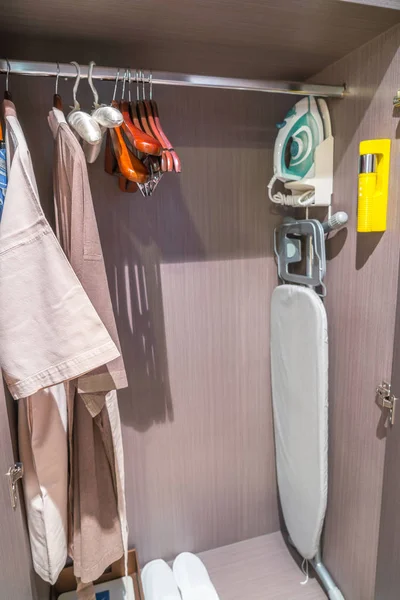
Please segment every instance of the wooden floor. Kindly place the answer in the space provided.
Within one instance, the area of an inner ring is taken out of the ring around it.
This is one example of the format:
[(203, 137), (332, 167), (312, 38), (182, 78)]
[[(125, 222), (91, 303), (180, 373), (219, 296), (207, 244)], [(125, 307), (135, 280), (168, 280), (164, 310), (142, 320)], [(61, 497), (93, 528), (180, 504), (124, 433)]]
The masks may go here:
[(306, 585), (299, 584), (304, 580), (304, 575), (288, 550), (280, 532), (270, 534), (198, 554), (207, 568), (221, 600), (326, 600), (327, 597), (315, 579), (311, 577)]

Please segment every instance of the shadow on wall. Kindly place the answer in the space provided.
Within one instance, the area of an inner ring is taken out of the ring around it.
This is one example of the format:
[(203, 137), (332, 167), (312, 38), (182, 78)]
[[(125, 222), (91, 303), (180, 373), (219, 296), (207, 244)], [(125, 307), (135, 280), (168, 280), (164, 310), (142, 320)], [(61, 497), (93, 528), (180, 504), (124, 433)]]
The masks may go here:
[[(170, 421), (174, 418), (168, 371), (168, 365), (160, 271), (160, 264), (167, 263), (260, 257), (272, 255), (272, 226), (282, 218), (266, 197), (266, 186), (272, 168), (269, 127), (271, 113), (265, 109), (266, 99), (256, 96), (251, 99), (240, 93), (213, 92), (214, 100), (212, 107), (205, 99), (211, 100), (211, 92), (206, 90), (179, 90), (180, 103), (176, 101), (176, 90), (162, 90), (157, 93), (165, 131), (181, 144), (177, 150), (183, 162), (183, 174), (165, 174), (152, 198), (143, 198), (140, 193), (128, 194), (119, 191), (116, 178), (104, 173), (102, 156), (88, 168), (103, 249), (129, 383), (129, 387), (119, 392), (121, 415), (124, 425), (144, 432), (154, 424)], [(281, 112), (282, 108), (275, 101), (267, 106)]]
[[(178, 178), (171, 176), (170, 187), (172, 192), (167, 199), (156, 195), (150, 199), (143, 198), (140, 194), (125, 194), (118, 192), (117, 179), (105, 175), (91, 178), (93, 193), (105, 200), (96, 204), (105, 259), (108, 267), (109, 281), (127, 373), (129, 387), (118, 392), (122, 420), (125, 425), (144, 432), (154, 424), (173, 420), (173, 409), (169, 379), (160, 270), (160, 263), (164, 254), (175, 254), (179, 236), (170, 231), (160, 236), (157, 224), (166, 208), (178, 231), (185, 231), (188, 253), (202, 256), (204, 250), (183, 201)], [(160, 185), (168, 183), (163, 180)], [(113, 195), (111, 203), (109, 194)], [(92, 170), (99, 166), (93, 165)], [(102, 160), (99, 164), (102, 170)]]
[[(272, 231), (281, 218), (280, 211), (268, 201), (266, 189), (272, 173), (272, 150), (275, 134), (274, 122), (279, 121), (293, 102), (292, 98), (252, 93), (210, 90), (161, 88), (155, 90), (165, 130), (177, 147), (183, 163), (182, 175), (166, 174), (153, 197), (144, 200), (140, 193), (126, 195), (118, 190), (117, 179), (104, 172), (102, 154), (89, 169), (90, 181), (120, 338), (130, 386), (119, 393), (122, 421), (127, 426), (142, 432), (174, 417), (169, 382), (160, 271), (160, 264), (200, 261), (229, 260), (273, 256)], [(43, 207), (52, 221), (53, 212), (52, 187), (52, 138), (46, 121), (54, 91), (54, 80), (11, 76), (10, 87), (31, 152)], [(78, 98), (84, 110), (89, 110), (94, 99), (85, 80), (78, 89)], [(66, 113), (72, 96), (72, 81), (60, 80), (60, 89)], [(112, 95), (113, 82), (97, 82), (101, 101), (108, 102)]]
[(385, 232), (375, 232), (363, 233), (357, 232), (356, 251), (356, 269), (358, 270), (362, 269), (377, 247)]
[(337, 232), (329, 235), (326, 239), (326, 257), (328, 261), (334, 258), (339, 255), (345, 244), (348, 236), (348, 228), (346, 227)]

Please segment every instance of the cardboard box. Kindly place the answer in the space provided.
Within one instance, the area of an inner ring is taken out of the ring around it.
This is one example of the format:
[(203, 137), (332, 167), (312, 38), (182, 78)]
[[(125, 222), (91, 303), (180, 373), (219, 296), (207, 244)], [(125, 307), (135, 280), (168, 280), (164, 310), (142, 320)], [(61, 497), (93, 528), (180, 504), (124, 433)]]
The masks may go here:
[[(128, 550), (128, 575), (132, 576), (135, 595), (136, 600), (144, 600), (144, 595), (140, 575), (140, 568), (136, 549)], [(70, 566), (63, 569), (55, 585), (54, 584), (55, 598), (57, 598), (61, 593), (72, 591), (76, 589), (76, 580), (73, 573), (73, 566)], [(94, 584), (101, 583), (116, 579), (124, 576), (124, 561), (122, 557), (121, 559), (112, 564)]]

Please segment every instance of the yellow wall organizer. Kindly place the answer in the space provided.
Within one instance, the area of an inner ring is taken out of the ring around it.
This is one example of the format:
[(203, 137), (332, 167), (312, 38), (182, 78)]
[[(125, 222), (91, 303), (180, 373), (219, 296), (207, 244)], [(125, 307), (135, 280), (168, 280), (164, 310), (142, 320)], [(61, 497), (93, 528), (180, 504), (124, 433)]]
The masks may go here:
[(391, 139), (379, 139), (377, 140), (369, 140), (360, 142), (360, 162), (358, 184), (358, 215), (357, 232), (381, 232), (386, 230), (389, 181)]

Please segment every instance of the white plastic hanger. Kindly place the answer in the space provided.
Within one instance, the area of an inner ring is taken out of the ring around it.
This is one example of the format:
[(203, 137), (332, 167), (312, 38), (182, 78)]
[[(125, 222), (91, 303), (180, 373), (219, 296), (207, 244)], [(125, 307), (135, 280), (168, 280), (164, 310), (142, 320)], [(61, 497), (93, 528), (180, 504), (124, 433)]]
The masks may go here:
[(77, 100), (76, 96), (81, 76), (79, 64), (74, 61), (70, 63), (75, 66), (77, 73), (77, 77), (73, 89), (73, 95), (74, 105), (71, 112), (67, 115), (67, 120), (69, 124), (86, 143), (90, 144), (97, 144), (102, 140), (102, 135), (100, 127), (97, 121), (89, 114), (81, 110), (79, 102)]
[(103, 104), (99, 104), (99, 96), (92, 79), (95, 62), (91, 61), (89, 64), (88, 73), (88, 82), (94, 97), (94, 110), (91, 114), (94, 119), (98, 122), (100, 126), (107, 128), (114, 128), (121, 125), (123, 122), (123, 117), (121, 112), (117, 108)]
[(99, 98), (98, 93), (93, 83), (92, 74), (96, 62), (92, 61), (89, 63), (88, 76), (88, 82), (94, 97), (94, 109), (91, 114), (92, 118), (99, 124), (102, 136), (100, 141), (96, 144), (89, 144), (84, 141), (83, 148), (87, 163), (94, 163), (98, 157), (100, 153), (105, 132), (107, 128), (111, 129), (120, 126), (123, 121), (123, 115), (117, 108), (103, 104), (99, 104)]

